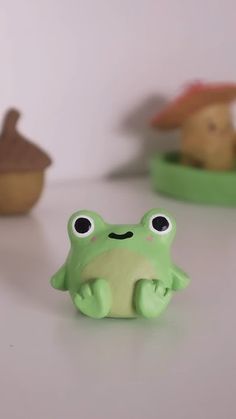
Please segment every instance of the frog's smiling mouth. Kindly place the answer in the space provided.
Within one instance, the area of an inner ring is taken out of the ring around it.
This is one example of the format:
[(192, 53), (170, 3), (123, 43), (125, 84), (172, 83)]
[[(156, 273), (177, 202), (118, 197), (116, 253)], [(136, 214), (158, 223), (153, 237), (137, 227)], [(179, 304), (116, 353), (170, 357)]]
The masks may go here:
[(113, 232), (108, 235), (109, 238), (113, 239), (122, 240), (127, 239), (133, 237), (133, 232), (129, 231), (123, 234), (118, 234)]

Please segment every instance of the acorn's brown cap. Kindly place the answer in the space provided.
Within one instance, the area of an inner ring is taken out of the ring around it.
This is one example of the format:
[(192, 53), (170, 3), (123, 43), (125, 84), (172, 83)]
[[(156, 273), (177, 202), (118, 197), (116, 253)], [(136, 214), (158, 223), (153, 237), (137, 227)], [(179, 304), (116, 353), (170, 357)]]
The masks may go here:
[(17, 132), (16, 125), (21, 113), (14, 109), (10, 109), (6, 114), (3, 122), (2, 131), (0, 135), (0, 172), (36, 171), (42, 171), (51, 164), (51, 159), (43, 150)]
[(215, 103), (228, 103), (236, 99), (236, 83), (204, 83), (198, 82), (192, 84), (186, 88), (182, 94), (178, 96), (172, 101), (159, 113), (151, 120), (152, 126), (162, 129), (172, 129), (180, 127), (189, 116), (202, 108)]

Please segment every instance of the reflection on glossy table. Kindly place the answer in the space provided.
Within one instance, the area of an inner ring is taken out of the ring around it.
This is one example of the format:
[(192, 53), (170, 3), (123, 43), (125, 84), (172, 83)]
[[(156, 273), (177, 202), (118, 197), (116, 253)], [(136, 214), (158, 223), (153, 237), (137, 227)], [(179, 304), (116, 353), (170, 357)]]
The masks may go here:
[[(188, 204), (157, 196), (151, 191), (148, 180), (143, 179), (121, 181), (81, 181), (49, 185), (38, 207), (29, 216), (0, 218), (0, 330), (1, 334), (0, 355), (0, 418), (5, 419), (119, 419), (124, 418), (173, 419), (234, 419), (236, 415), (235, 395), (236, 391), (236, 343), (235, 330), (236, 308), (236, 209), (213, 208)], [(117, 320), (113, 319), (93, 320), (82, 316), (76, 312), (67, 294), (55, 291), (49, 285), (49, 278), (64, 261), (69, 247), (66, 230), (67, 217), (75, 210), (85, 208), (97, 211), (110, 223), (135, 223), (150, 207), (164, 207), (176, 216), (178, 230), (173, 249), (173, 260), (191, 275), (192, 281), (188, 289), (175, 295), (166, 312), (158, 320)]]

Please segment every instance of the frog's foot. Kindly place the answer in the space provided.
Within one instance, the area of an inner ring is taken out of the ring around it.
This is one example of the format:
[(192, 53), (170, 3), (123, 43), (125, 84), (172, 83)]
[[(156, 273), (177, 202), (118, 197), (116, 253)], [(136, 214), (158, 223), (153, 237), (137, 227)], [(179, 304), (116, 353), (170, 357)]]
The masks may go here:
[(134, 296), (134, 303), (137, 313), (147, 318), (153, 318), (159, 316), (164, 310), (168, 304), (170, 300), (172, 295), (172, 291), (164, 287), (162, 282), (158, 280), (150, 280), (142, 279), (137, 282), (135, 287)]
[(86, 282), (81, 285), (78, 292), (74, 298), (74, 302), (77, 308), (84, 314), (90, 317), (98, 319), (102, 318), (107, 316), (111, 308), (112, 297), (110, 288), (108, 283), (103, 279), (98, 278), (92, 281)]

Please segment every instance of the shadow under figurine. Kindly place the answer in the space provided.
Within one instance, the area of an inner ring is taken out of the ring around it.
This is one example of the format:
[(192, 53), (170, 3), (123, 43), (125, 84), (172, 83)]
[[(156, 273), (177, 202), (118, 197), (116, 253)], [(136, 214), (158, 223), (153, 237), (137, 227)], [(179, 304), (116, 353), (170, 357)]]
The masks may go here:
[(171, 215), (160, 209), (152, 209), (144, 215), (140, 223), (136, 225), (114, 225), (108, 224), (96, 213), (84, 210), (74, 213), (70, 218), (68, 224), (68, 232), (71, 244), (71, 248), (65, 263), (51, 279), (52, 286), (56, 289), (64, 291), (69, 291), (73, 302), (77, 309), (87, 316), (94, 318), (114, 317), (129, 318), (140, 316), (147, 318), (153, 318), (159, 316), (169, 304), (174, 292), (185, 288), (189, 282), (189, 278), (182, 270), (172, 263), (170, 253), (170, 247), (176, 231), (175, 221)]
[(20, 114), (17, 110), (12, 109), (7, 112), (3, 122), (2, 131), (0, 135), (0, 215), (9, 215), (26, 213), (33, 207), (40, 197), (44, 184), (44, 174), (45, 170), (51, 163), (50, 157), (40, 148), (25, 138), (18, 132), (16, 127)]

